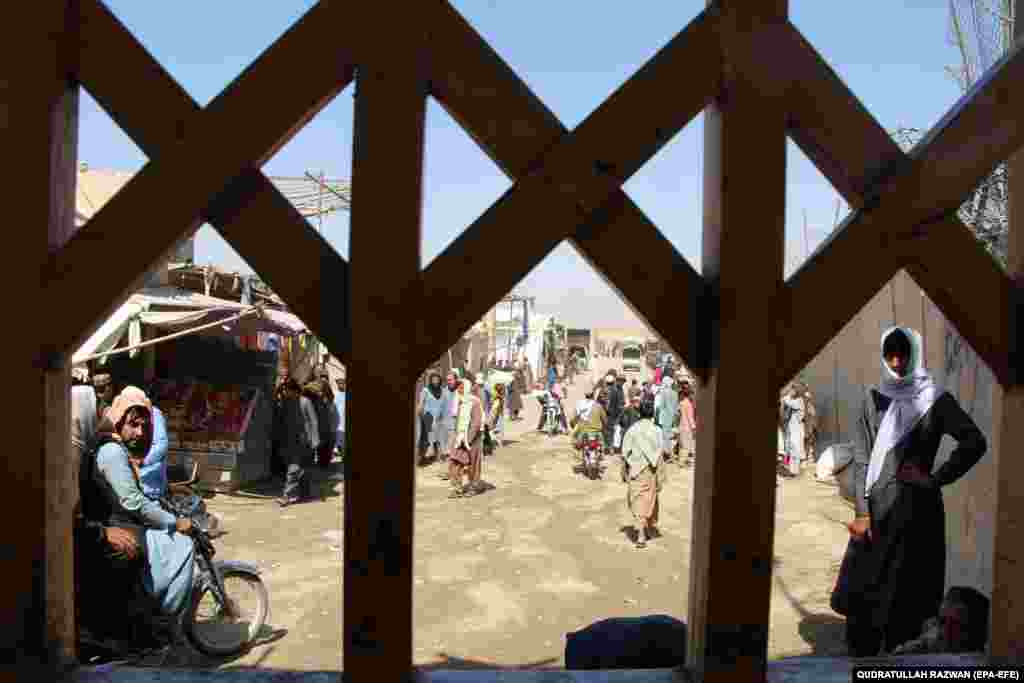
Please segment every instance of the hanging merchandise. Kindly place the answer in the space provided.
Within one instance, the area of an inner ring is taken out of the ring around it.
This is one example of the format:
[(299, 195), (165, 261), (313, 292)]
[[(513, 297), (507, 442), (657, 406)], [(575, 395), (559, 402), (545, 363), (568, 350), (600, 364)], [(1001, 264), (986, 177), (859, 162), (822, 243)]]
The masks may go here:
[(250, 276), (244, 276), (242, 279), (242, 290), (240, 299), (240, 303), (244, 305), (250, 305), (251, 303), (252, 285)]

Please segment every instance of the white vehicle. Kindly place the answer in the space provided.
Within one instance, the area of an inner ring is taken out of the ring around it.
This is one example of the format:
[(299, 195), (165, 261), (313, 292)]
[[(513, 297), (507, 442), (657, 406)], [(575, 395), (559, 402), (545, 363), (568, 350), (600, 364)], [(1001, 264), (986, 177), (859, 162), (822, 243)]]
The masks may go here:
[(644, 351), (643, 347), (640, 343), (632, 342), (627, 342), (622, 349), (622, 369), (625, 374), (641, 374), (643, 370), (644, 356)]

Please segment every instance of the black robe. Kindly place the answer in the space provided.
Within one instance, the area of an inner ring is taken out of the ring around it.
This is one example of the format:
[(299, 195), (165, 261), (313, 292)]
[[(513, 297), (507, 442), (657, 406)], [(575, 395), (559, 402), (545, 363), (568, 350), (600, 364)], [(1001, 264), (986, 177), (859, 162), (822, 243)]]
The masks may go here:
[[(869, 498), (865, 498), (866, 476), (875, 437), (890, 400), (872, 389), (865, 398), (864, 413), (855, 454), (855, 506), (859, 514), (870, 513), (872, 540), (866, 543), (851, 577), (851, 598), (847, 627), (847, 638), (851, 656), (873, 656), (917, 637), (924, 621), (938, 613), (945, 586), (945, 521), (941, 487), (957, 481), (981, 458), (987, 447), (985, 437), (948, 391), (942, 394), (910, 433), (889, 452)], [(932, 475), (929, 485), (904, 483), (897, 478), (897, 471), (902, 463), (914, 463), (923, 471)], [(947, 434), (957, 441), (957, 447), (944, 464), (932, 471), (942, 436)]]

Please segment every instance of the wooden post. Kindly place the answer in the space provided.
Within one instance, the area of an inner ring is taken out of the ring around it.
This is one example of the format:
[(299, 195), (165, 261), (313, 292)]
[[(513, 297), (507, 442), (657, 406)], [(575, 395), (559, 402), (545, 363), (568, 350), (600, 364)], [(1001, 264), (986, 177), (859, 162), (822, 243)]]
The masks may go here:
[[(28, 333), (11, 335), (9, 342), (8, 383), (18, 387), (20, 411), (0, 459), (0, 477), (7, 483), (9, 511), (17, 511), (5, 531), (0, 558), (4, 571), (0, 603), (0, 649), (8, 654), (4, 661), (17, 667), (42, 666), (38, 680), (53, 680), (56, 672), (75, 662), (75, 634), (71, 521), (72, 487), (69, 428), (69, 373), (62, 367), (64, 356), (54, 351), (62, 342)], [(20, 293), (13, 301), (15, 318), (26, 329), (44, 329), (42, 321), (61, 312), (37, 306), (47, 284), (39, 276), (49, 257), (66, 243), (74, 231), (75, 185), (77, 173), (78, 88), (75, 80), (77, 53), (73, 3), (51, 2), (33, 4), (16, 23), (7, 22), (2, 42), (18, 52), (18, 59), (0, 59), (0, 140), (11, 168), (9, 194), (31, 210), (17, 214), (18, 236), (3, 274), (5, 291)]]
[[(1011, 326), (1007, 342), (1010, 367), (1015, 369), (1012, 383), (1004, 386), (1000, 417), (996, 456), (996, 506), (993, 561), (993, 584), (989, 647), (991, 656), (1001, 661), (1018, 663), (1024, 660), (1024, 619), (1021, 611), (1024, 606), (1024, 584), (1021, 580), (1021, 567), (1024, 563), (1024, 547), (1020, 542), (1024, 527), (1024, 495), (1018, 485), (1024, 473), (1024, 463), (1016, 451), (1024, 440), (1024, 385), (1021, 381), (1021, 364), (1024, 360), (1021, 349), (1022, 309), (1019, 294), (1024, 283), (1024, 150), (1011, 157), (1008, 161), (1009, 203), (1009, 225), (1007, 267), (1008, 273), (1014, 281), (1016, 298), (1006, 303), (1011, 307)], [(1016, 21), (1013, 31), (1018, 39), (1024, 32), (1024, 22)], [(1024, 8), (1024, 1), (1015, 0), (1015, 18)]]
[(415, 468), (411, 454), (381, 468), (381, 455), (409, 448), (414, 440), (414, 382), (422, 371), (409, 351), (416, 345), (420, 304), (420, 232), (424, 129), (427, 85), (423, 50), (429, 26), (421, 3), (404, 8), (400, 20), (386, 7), (366, 8), (363, 33), (376, 37), (363, 55), (357, 72), (352, 186), (351, 281), (352, 360), (348, 365), (350, 391), (359, 398), (348, 410), (350, 450), (345, 495), (344, 591), (344, 673), (348, 680), (405, 681), (412, 669), (413, 535)]
[(762, 679), (766, 668), (776, 487), (775, 480), (779, 344), (777, 333), (784, 270), (786, 126), (782, 68), (775, 68), (771, 79), (760, 64), (787, 17), (786, 0), (724, 0), (719, 3), (724, 68), (721, 89), (705, 113), (705, 135), (703, 271), (713, 301), (708, 375), (699, 393), (702, 422), (695, 475), (689, 611), (690, 637), (687, 661), (700, 681), (748, 681)]

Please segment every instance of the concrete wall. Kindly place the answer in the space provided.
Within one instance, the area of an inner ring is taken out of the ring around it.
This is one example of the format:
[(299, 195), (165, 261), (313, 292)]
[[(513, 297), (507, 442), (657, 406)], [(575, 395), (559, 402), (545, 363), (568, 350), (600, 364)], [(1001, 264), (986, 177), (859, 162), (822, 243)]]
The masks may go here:
[[(947, 585), (970, 585), (990, 595), (992, 584), (992, 560), (995, 502), (995, 461), (997, 428), (1001, 389), (989, 370), (909, 276), (902, 272), (880, 291), (800, 375), (812, 389), (819, 418), (818, 452), (833, 443), (852, 440), (859, 416), (864, 387), (879, 383), (881, 372), (879, 344), (881, 333), (894, 323), (914, 327), (923, 335), (927, 368), (960, 402), (989, 440), (989, 451), (978, 465), (963, 479), (945, 489), (947, 550)], [(937, 461), (942, 462), (953, 449), (955, 442), (945, 437)]]

